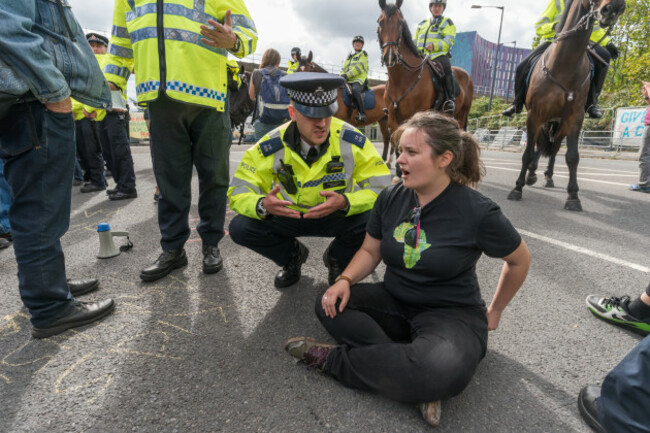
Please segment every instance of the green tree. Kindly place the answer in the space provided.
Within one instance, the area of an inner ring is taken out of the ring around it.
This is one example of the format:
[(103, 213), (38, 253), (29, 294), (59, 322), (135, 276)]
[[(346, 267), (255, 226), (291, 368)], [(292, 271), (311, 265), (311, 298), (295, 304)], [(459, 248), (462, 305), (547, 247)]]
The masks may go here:
[(626, 10), (612, 31), (612, 42), (619, 48), (619, 58), (611, 62), (609, 71), (601, 102), (602, 106), (616, 107), (644, 105), (643, 99), (641, 95), (641, 80), (650, 81), (650, 13), (650, 0), (628, 0)]

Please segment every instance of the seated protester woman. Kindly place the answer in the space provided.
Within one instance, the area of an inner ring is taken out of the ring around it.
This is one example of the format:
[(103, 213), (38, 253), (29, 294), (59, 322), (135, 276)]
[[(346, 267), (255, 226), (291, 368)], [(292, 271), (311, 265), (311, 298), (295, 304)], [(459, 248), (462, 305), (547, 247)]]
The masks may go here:
[(289, 100), (287, 92), (279, 83), (280, 78), (287, 74), (279, 68), (281, 60), (280, 54), (277, 50), (270, 48), (264, 52), (260, 65), (260, 69), (253, 70), (249, 87), (249, 97), (252, 101), (256, 101), (254, 117), (254, 123), (255, 139), (258, 141), (269, 132), (290, 120), (288, 112)]
[[(307, 337), (292, 338), (284, 347), (291, 355), (332, 376), (348, 387), (375, 392), (392, 399), (418, 404), (426, 421), (433, 426), (438, 424), (441, 410), (440, 401), (457, 395), (468, 385), (478, 364), (486, 354), (488, 331), (497, 329), (503, 311), (524, 282), (531, 259), (526, 245), (512, 225), (493, 201), (470, 187), (477, 185), (483, 174), (478, 145), (469, 133), (460, 131), (455, 120), (439, 113), (420, 112), (396, 131), (401, 154), (398, 161), (403, 172), (403, 182), (387, 188), (380, 193), (371, 214), (364, 243), (337, 281), (316, 302), (316, 313), (322, 324), (339, 345), (326, 344)], [(505, 260), (493, 300), (487, 310), (481, 296), (476, 273), (476, 264), (482, 253)], [(371, 273), (383, 259), (386, 266), (384, 282), (357, 284)]]

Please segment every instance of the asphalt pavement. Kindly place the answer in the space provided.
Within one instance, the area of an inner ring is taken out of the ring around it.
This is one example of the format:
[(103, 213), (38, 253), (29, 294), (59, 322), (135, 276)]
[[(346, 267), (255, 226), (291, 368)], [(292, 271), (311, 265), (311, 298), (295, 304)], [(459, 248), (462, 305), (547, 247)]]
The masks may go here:
[[(69, 278), (100, 277), (101, 288), (83, 300), (116, 299), (116, 312), (100, 322), (44, 340), (31, 339), (29, 319), (18, 295), (15, 261), (12, 248), (0, 251), (0, 432), (431, 432), (414, 406), (343, 387), (336, 381), (296, 363), (282, 348), (287, 338), (304, 335), (330, 340), (313, 313), (315, 297), (327, 287), (327, 274), (321, 258), (327, 239), (305, 238), (311, 252), (299, 283), (280, 292), (272, 286), (277, 267), (270, 261), (234, 244), (227, 235), (220, 245), (225, 265), (222, 271), (211, 276), (201, 273), (201, 243), (196, 232), (198, 180), (193, 179), (192, 233), (186, 247), (190, 265), (155, 283), (142, 283), (138, 271), (155, 260), (160, 251), (151, 160), (147, 148), (133, 148), (139, 198), (130, 201), (110, 202), (103, 193), (82, 194), (74, 190), (70, 229), (62, 239)], [(567, 178), (563, 159), (557, 160), (555, 188), (525, 187), (522, 202), (506, 201), (519, 170), (520, 154), (483, 151), (487, 175), (479, 190), (497, 202), (522, 234), (532, 254), (532, 265), (526, 282), (503, 315), (499, 329), (490, 334), (488, 353), (463, 394), (442, 403), (441, 432), (589, 432), (577, 412), (576, 399), (581, 386), (599, 382), (639, 341), (640, 337), (595, 319), (584, 306), (587, 294), (638, 296), (650, 281), (648, 250), (650, 243), (650, 195), (628, 191), (626, 186), (637, 181), (638, 169), (636, 161), (583, 158), (578, 171), (583, 213), (563, 211)], [(97, 223), (109, 221), (114, 231), (128, 231), (134, 248), (112, 259), (98, 260)], [(483, 257), (476, 268), (485, 300), (489, 302), (497, 285), (502, 260)], [(242, 156), (244, 147), (231, 147), (231, 175)], [(368, 278), (378, 281), (384, 273), (382, 267)]]

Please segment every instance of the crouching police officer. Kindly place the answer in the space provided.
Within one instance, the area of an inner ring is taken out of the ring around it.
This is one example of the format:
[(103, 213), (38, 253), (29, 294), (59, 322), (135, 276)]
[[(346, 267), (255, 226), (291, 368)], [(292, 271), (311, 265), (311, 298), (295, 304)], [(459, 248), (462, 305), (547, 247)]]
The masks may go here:
[(275, 277), (275, 287), (281, 288), (290, 286), (300, 280), (302, 264), (306, 261), (309, 250), (295, 238), (301, 236), (334, 237), (323, 257), (328, 270), (328, 282), (332, 284), (360, 247), (364, 239), (366, 222), (379, 192), (390, 183), (390, 173), (377, 151), (367, 138), (350, 125), (331, 116), (337, 111), (337, 90), (344, 82), (340, 76), (323, 73), (302, 73), (284, 76), (279, 83), (287, 89), (291, 102), (289, 113), (292, 120), (267, 134), (252, 148), (246, 152), (235, 174), (228, 192), (231, 208), (239, 214), (232, 221), (229, 228), (232, 241), (247, 247), (272, 260), (282, 268)]

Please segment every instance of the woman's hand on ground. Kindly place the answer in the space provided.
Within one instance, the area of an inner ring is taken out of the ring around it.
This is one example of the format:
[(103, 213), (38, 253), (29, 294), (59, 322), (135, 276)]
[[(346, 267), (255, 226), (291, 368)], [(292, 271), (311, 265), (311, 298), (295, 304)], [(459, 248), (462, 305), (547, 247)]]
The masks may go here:
[(493, 331), (497, 329), (499, 324), (502, 312), (491, 307), (489, 307), (486, 314), (487, 315), (488, 325), (488, 331)]

